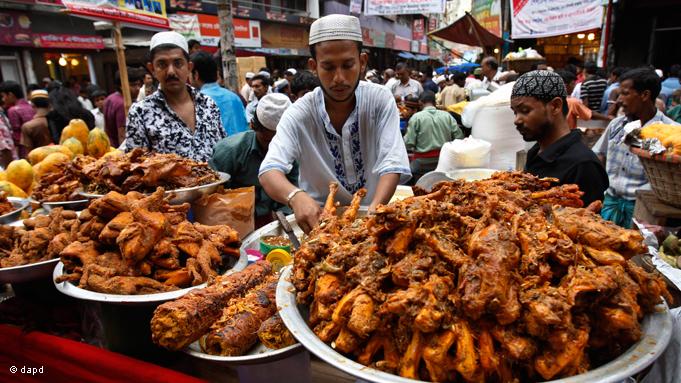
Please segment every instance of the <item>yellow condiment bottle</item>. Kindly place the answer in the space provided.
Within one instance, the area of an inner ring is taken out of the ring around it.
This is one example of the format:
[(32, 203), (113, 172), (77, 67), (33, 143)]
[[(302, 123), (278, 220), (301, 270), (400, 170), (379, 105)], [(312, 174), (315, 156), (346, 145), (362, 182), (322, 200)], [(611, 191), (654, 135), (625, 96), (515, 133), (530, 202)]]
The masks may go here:
[(293, 259), (289, 252), (279, 248), (277, 248), (269, 252), (266, 257), (266, 260), (271, 263), (274, 271), (278, 272), (285, 266), (291, 264)]

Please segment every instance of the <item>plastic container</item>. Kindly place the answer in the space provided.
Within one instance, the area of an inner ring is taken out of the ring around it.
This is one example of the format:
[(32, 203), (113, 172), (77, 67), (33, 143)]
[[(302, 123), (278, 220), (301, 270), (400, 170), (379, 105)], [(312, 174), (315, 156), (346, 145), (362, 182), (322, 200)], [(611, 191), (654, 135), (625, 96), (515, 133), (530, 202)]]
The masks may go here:
[(273, 245), (265, 242), (270, 238), (274, 237), (278, 237), (280, 236), (271, 235), (267, 235), (269, 236), (264, 236), (260, 238), (260, 243), (259, 247), (262, 254), (269, 254), (272, 250), (276, 249), (280, 249), (284, 250), (290, 254), (291, 248), (290, 240), (288, 245)]
[(292, 263), (293, 259), (289, 252), (281, 248), (277, 248), (269, 252), (266, 257), (266, 260), (271, 263), (274, 271), (277, 272), (283, 268), (283, 267), (288, 265)]

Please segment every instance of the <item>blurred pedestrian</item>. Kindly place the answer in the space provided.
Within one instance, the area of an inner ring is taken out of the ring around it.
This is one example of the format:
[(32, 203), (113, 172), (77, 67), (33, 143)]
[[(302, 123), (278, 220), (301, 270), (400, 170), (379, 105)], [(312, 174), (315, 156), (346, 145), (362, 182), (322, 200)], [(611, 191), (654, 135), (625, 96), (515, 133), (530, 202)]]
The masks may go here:
[(47, 116), (50, 110), (49, 94), (44, 90), (35, 90), (30, 94), (29, 99), (35, 111), (33, 119), (23, 124), (21, 128), (22, 135), (21, 140), (21, 144), (26, 153), (38, 147), (45, 146), (53, 143), (52, 137), (50, 133)]
[(20, 158), (25, 157), (26, 153), (22, 150), (20, 145), (21, 137), (21, 126), (32, 119), (35, 114), (33, 107), (24, 99), (24, 93), (22, 87), (16, 81), (5, 81), (0, 84), (0, 96), (3, 107), (9, 120), (12, 131), (12, 138), (16, 149)]
[(296, 73), (291, 84), (291, 101), (295, 102), (301, 98), (306, 94), (312, 91), (320, 85), (319, 80), (315, 75), (310, 72), (306, 70), (301, 70)]
[[(103, 112), (105, 120), (105, 130), (110, 141), (111, 146), (117, 148), (123, 143), (126, 135), (126, 113), (122, 91), (121, 82), (120, 71), (115, 72), (114, 82), (116, 87), (116, 91), (109, 95), (104, 102)], [(127, 70), (131, 101), (137, 100), (142, 84), (143, 75), (139, 69), (134, 69), (128, 66)]]
[(51, 109), (47, 116), (48, 124), (53, 142), (59, 143), (62, 130), (69, 124), (72, 119), (82, 119), (90, 129), (94, 128), (94, 118), (91, 112), (82, 107), (75, 94), (68, 88), (62, 86), (53, 89), (49, 94)]
[(95, 119), (95, 126), (104, 130), (105, 128), (105, 119), (103, 111), (105, 101), (107, 96), (105, 91), (98, 89), (92, 93), (91, 98), (92, 103), (95, 107), (91, 111)]

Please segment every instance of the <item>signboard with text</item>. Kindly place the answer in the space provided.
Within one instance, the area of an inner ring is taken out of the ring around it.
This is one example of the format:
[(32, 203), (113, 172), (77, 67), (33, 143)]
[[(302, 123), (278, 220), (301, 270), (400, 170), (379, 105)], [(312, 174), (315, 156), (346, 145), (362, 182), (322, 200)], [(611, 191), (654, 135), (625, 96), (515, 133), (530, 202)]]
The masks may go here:
[(101, 36), (93, 35), (49, 33), (35, 33), (31, 28), (31, 24), (30, 13), (2, 10), (0, 13), (0, 45), (45, 48), (91, 49), (95, 50), (104, 48), (104, 42)]
[(501, 0), (473, 0), (471, 14), (484, 28), (497, 36), (501, 36)]
[(365, 0), (364, 9), (366, 15), (392, 15), (409, 14), (444, 13), (446, 0)]
[(141, 26), (151, 27), (155, 29), (169, 29), (169, 22), (166, 13), (165, 4), (165, 0), (62, 0), (62, 2), (67, 8), (69, 12), (75, 15), (104, 20), (114, 21)]
[[(188, 39), (196, 39), (204, 46), (217, 47), (220, 40), (220, 29), (218, 16), (213, 15), (178, 12), (180, 13), (170, 15), (169, 18), (171, 29), (181, 34)], [(261, 39), (260, 22), (256, 20), (249, 20), (233, 18), (234, 34), (235, 47), (240, 47), (261, 48)]]
[(425, 23), (424, 19), (420, 18), (418, 18), (413, 20), (412, 36), (413, 40), (422, 40), (425, 36)]
[(512, 12), (511, 16), (512, 26), (511, 32), (514, 39), (523, 38), (536, 38), (553, 36), (578, 32), (602, 27), (603, 17), (603, 8), (601, 0), (554, 0), (549, 3), (545, 0), (512, 0)]

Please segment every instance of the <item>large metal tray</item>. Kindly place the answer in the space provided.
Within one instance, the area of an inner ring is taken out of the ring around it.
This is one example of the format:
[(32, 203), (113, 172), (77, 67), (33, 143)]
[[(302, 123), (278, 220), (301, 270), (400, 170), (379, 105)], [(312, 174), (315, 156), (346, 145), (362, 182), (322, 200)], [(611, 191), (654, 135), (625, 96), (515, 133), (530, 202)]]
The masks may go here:
[[(642, 325), (642, 338), (616, 359), (606, 364), (586, 373), (559, 380), (551, 381), (555, 383), (582, 383), (589, 382), (612, 383), (621, 381), (638, 373), (654, 362), (662, 353), (669, 343), (672, 332), (672, 317), (665, 302), (656, 307), (656, 312), (648, 315), (644, 318)], [(319, 339), (307, 325), (307, 308), (296, 305), (295, 294), (295, 289), (289, 280), (292, 267), (287, 265), (282, 271), (276, 293), (277, 304), (280, 309), (279, 313), (287, 327), (298, 341), (307, 349), (326, 362), (339, 369), (358, 378), (369, 382), (384, 383), (413, 383), (417, 381), (380, 371), (360, 364), (344, 356)]]
[(29, 205), (29, 200), (21, 198), (13, 197), (8, 197), (7, 200), (14, 206), (14, 210), (10, 212), (0, 216), (0, 224), (8, 224), (12, 222), (17, 221), (20, 216), (22, 211), (26, 209)]
[[(54, 281), (58, 276), (62, 276), (64, 264), (59, 260), (53, 270), (53, 282), (58, 291), (66, 295), (83, 300), (117, 304), (124, 305), (146, 305), (154, 303), (160, 303), (178, 298), (195, 289), (206, 287), (206, 283), (191, 287), (174, 291), (154, 294), (132, 295), (122, 295), (101, 293), (79, 288), (74, 284), (70, 282), (64, 282), (58, 283)], [(235, 260), (231, 267), (225, 274), (230, 274), (230, 273), (242, 270), (247, 266), (247, 257), (242, 252), (239, 258)]]
[(184, 351), (188, 354), (197, 358), (207, 360), (226, 365), (240, 365), (261, 364), (275, 361), (286, 358), (304, 350), (300, 342), (281, 349), (274, 350), (266, 347), (259, 342), (245, 355), (228, 357), (207, 354), (202, 351), (197, 340), (187, 347)]
[(56, 265), (59, 261), (59, 257), (54, 259), (48, 260), (35, 263), (11, 267), (0, 268), (0, 283), (22, 283), (40, 279), (47, 278), (51, 275)]
[(89, 201), (88, 199), (83, 199), (81, 200), (70, 201), (50, 202), (41, 202), (41, 205), (48, 213), (54, 209), (60, 207), (65, 210), (69, 210), (78, 211), (85, 209), (88, 205)]
[[(229, 181), (231, 177), (228, 173), (218, 172), (221, 179), (215, 182), (199, 186), (188, 188), (184, 188), (166, 191), (165, 195), (170, 197), (170, 203), (176, 205), (188, 202), (190, 203), (195, 201), (206, 195), (214, 194), (218, 190), (219, 186)], [(89, 199), (94, 199), (102, 197), (102, 194), (79, 192), (80, 195)]]

